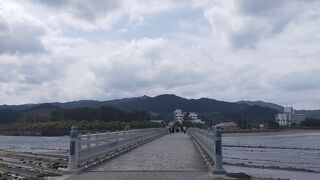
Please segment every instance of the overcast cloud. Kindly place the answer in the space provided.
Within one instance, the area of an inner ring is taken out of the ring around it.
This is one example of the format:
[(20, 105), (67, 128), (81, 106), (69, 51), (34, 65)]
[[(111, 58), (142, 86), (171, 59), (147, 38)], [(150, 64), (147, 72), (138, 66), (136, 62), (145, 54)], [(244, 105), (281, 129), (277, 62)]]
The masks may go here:
[(191, 1), (165, 0), (161, 1), (139, 0), (25, 0), (0, 0), (0, 104), (14, 104), (92, 99), (101, 100), (147, 95), (153, 96), (165, 93), (170, 93), (189, 98), (207, 97), (227, 101), (250, 100), (261, 100), (273, 102), (283, 105), (291, 105), (298, 109), (320, 109), (320, 1), (306, 0), (235, 0), (225, 1), (217, 0)]

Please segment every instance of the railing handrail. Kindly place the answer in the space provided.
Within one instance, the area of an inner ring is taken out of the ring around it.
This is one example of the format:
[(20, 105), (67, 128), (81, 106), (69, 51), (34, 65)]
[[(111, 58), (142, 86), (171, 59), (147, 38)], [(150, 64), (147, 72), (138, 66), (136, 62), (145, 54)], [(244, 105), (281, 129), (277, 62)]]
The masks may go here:
[[(119, 131), (106, 132), (102, 133), (97, 132), (95, 133), (91, 133), (81, 134), (81, 137), (86, 137), (92, 135), (90, 136), (94, 135), (99, 134), (99, 136), (115, 134), (124, 132), (128, 133), (129, 132), (134, 132), (139, 131), (146, 130), (148, 129), (131, 129), (133, 130)], [(152, 129), (151, 127), (150, 129)]]
[(76, 127), (72, 127), (70, 134), (70, 151), (68, 169), (72, 170), (76, 170), (83, 165), (92, 162), (109, 154), (114, 154), (120, 150), (128, 148), (133, 146), (138, 145), (166, 134), (166, 128), (158, 128), (142, 129), (123, 131), (108, 132), (104, 133), (84, 134), (83, 135), (79, 133)]
[(188, 133), (197, 143), (206, 154), (207, 154), (214, 164), (213, 171), (213, 173), (218, 174), (222, 174), (226, 173), (226, 172), (223, 167), (222, 156), (222, 143), (221, 132), (219, 129), (215, 129), (211, 132), (207, 130), (196, 128), (188, 128)]

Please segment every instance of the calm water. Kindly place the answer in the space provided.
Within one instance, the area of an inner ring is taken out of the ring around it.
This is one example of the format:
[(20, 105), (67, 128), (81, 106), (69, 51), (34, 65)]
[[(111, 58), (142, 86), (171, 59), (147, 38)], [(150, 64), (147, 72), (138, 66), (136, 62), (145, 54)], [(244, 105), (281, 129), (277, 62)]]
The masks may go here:
[(223, 140), (224, 147), (223, 149), (224, 161), (229, 164), (226, 168), (227, 170), (232, 171), (246, 172), (253, 175), (261, 177), (270, 177), (311, 180), (320, 180), (320, 133), (298, 133), (300, 134), (276, 135), (253, 135), (237, 137), (224, 137)]
[[(320, 180), (320, 133), (298, 133), (300, 134), (278, 135), (250, 135), (246, 136), (242, 135), (237, 137), (223, 137), (223, 148), (224, 162), (229, 163), (224, 167), (231, 172), (245, 172), (252, 175), (260, 177), (287, 178), (293, 179), (316, 180)], [(57, 137), (45, 137), (23, 136), (0, 136), (0, 149), (4, 150), (13, 151), (38, 152), (45, 151), (51, 149), (59, 149), (68, 150), (69, 136)]]
[(0, 136), (0, 150), (13, 151), (34, 152), (38, 152), (55, 149), (60, 149), (67, 150), (68, 148), (69, 140), (69, 136), (51, 137), (26, 136)]

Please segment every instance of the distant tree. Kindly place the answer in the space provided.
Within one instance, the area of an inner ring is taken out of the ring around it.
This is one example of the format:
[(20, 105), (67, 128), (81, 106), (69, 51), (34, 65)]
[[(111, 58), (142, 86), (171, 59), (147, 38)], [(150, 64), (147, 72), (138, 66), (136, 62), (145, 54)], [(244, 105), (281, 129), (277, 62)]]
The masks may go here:
[(164, 120), (164, 118), (162, 114), (160, 114), (156, 116), (155, 119), (160, 120)]
[(52, 113), (51, 111), (50, 118), (50, 119), (54, 121), (63, 120), (64, 118), (64, 112), (60, 111), (53, 111)]
[(17, 121), (20, 116), (20, 113), (16, 111), (9, 109), (0, 109), (0, 123), (6, 124), (9, 123), (13, 123)]
[(182, 126), (191, 127), (195, 127), (196, 126), (193, 122), (189, 120), (186, 120), (182, 122)]
[(291, 127), (296, 128), (294, 127), (298, 127), (298, 124), (297, 123), (293, 123), (292, 122)]
[(187, 111), (185, 114), (184, 112), (183, 120), (189, 120), (189, 113)]
[(308, 127), (312, 127), (319, 128), (320, 126), (320, 119), (309, 118), (307, 119), (301, 123), (301, 126)]

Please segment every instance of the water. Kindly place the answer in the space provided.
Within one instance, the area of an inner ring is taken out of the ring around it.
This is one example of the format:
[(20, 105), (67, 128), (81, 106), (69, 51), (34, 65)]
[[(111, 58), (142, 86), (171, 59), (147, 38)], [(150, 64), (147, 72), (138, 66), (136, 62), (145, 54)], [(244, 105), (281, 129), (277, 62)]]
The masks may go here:
[[(223, 150), (224, 162), (229, 163), (225, 167), (228, 172), (244, 172), (259, 177), (266, 177), (290, 179), (319, 180), (320, 178), (320, 132), (318, 133), (300, 133), (283, 135), (267, 134), (241, 134), (240, 136), (236, 134), (231, 137), (223, 137)], [(0, 136), (0, 149), (10, 151), (34, 152), (38, 152), (55, 149), (67, 150), (69, 146), (69, 136), (57, 137), (16, 136)]]
[(300, 133), (296, 134), (276, 135), (249, 134), (248, 136), (228, 137), (223, 138), (224, 147), (223, 149), (224, 161), (229, 165), (225, 168), (230, 171), (243, 172), (256, 176), (263, 177), (283, 178), (316, 180), (320, 179), (320, 133)]
[(8, 151), (29, 152), (39, 152), (49, 150), (55, 150), (59, 149), (66, 150), (70, 147), (68, 147), (69, 141), (69, 136), (49, 137), (29, 136), (0, 136), (0, 149), (3, 150)]
[(289, 171), (283, 170), (269, 169), (251, 168), (235, 166), (231, 166), (225, 165), (224, 168), (229, 172), (244, 172), (248, 174), (252, 175), (255, 177), (270, 178), (279, 179), (302, 180), (319, 180), (320, 178), (320, 174), (318, 173), (305, 172), (297, 171)]

